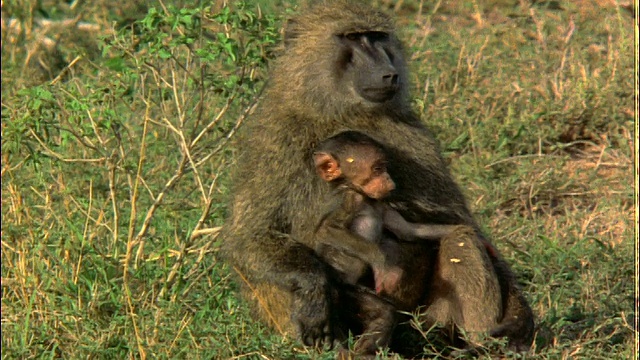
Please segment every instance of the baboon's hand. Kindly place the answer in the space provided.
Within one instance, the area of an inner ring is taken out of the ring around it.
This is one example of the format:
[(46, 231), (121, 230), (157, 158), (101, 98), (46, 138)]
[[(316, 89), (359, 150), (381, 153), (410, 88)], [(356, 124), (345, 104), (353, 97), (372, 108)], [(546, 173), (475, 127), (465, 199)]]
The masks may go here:
[(333, 345), (333, 334), (330, 322), (330, 311), (329, 304), (325, 288), (320, 286), (310, 291), (304, 292), (297, 292), (295, 302), (296, 308), (292, 315), (292, 320), (298, 327), (300, 339), (307, 346), (312, 346), (318, 349), (325, 348), (331, 348)]

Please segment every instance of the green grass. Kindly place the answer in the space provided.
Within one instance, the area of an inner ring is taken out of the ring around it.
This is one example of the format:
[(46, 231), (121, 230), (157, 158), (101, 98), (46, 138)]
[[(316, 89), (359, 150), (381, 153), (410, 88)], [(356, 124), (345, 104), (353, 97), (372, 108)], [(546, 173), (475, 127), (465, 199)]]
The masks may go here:
[[(266, 76), (266, 61), (275, 55), (281, 17), (294, 7), (291, 2), (264, 3), (259, 12), (254, 2), (225, 13), (219, 3), (205, 11), (189, 11), (170, 2), (64, 2), (32, 0), (3, 2), (2, 103), (2, 358), (290, 359), (330, 359), (333, 353), (318, 354), (272, 332), (251, 316), (229, 277), (230, 269), (219, 260), (216, 233), (226, 214), (228, 169), (236, 157), (227, 140), (250, 108)], [(442, 144), (443, 151), (478, 220), (512, 266), (534, 310), (538, 327), (534, 347), (527, 358), (632, 359), (634, 345), (635, 252), (633, 19), (628, 8), (605, 1), (541, 2), (484, 0), (461, 2), (375, 1), (395, 13), (411, 61), (414, 104)], [(80, 16), (82, 28), (60, 22)], [(439, 357), (438, 350), (426, 346), (427, 355)]]

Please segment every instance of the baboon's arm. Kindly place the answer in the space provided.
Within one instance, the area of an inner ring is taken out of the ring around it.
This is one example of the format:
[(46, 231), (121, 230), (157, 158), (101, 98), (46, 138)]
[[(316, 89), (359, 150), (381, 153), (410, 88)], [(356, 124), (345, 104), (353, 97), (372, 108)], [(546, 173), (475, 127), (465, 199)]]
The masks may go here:
[(331, 246), (347, 254), (355, 257), (371, 265), (383, 267), (385, 263), (385, 256), (378, 245), (350, 231), (344, 221), (345, 214), (341, 214), (341, 209), (337, 209), (335, 214), (330, 214), (326, 216), (322, 224), (317, 228), (316, 235), (316, 245), (322, 244)]

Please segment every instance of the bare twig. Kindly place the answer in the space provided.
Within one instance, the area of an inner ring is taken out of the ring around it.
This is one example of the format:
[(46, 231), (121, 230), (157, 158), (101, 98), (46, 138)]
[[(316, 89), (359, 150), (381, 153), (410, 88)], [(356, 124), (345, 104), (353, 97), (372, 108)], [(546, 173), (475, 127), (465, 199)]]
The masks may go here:
[(574, 18), (573, 15), (572, 15), (569, 20), (569, 28), (565, 37), (564, 42), (566, 44), (568, 44), (574, 33), (576, 27), (575, 26)]
[(536, 27), (536, 35), (538, 43), (540, 43), (543, 49), (546, 50), (546, 44), (543, 32), (544, 24), (542, 21), (537, 18), (536, 14), (534, 9), (530, 7), (529, 10), (529, 14)]
[(191, 239), (192, 240), (200, 236), (206, 235), (208, 233), (204, 230), (213, 230), (217, 228), (200, 230), (205, 220), (209, 217), (210, 211), (213, 201), (212, 195), (219, 176), (222, 163), (216, 172), (215, 176), (210, 185), (208, 193), (205, 199), (206, 204), (204, 209), (197, 223), (192, 232)]
[(113, 246), (116, 252), (115, 256), (117, 259), (118, 253), (118, 248), (117, 244), (119, 239), (119, 210), (116, 197), (116, 188), (115, 183), (116, 169), (115, 152), (111, 157), (108, 163), (108, 176), (110, 195), (112, 205), (113, 213)]
[[(186, 287), (181, 293), (183, 297), (186, 296), (193, 286), (197, 284), (200, 279), (204, 276), (211, 274), (212, 269), (218, 264), (215, 262), (210, 265), (203, 271), (202, 271), (194, 278), (189, 281), (189, 283)], [(218, 235), (214, 235), (214, 237), (216, 236)]]
[(192, 148), (200, 141), (202, 137), (208, 133), (219, 121), (227, 112), (230, 106), (235, 99), (236, 94), (234, 93), (228, 97), (226, 103), (218, 113), (214, 119), (192, 140), (189, 146)]
[(516, 161), (526, 158), (531, 158), (552, 157), (559, 157), (558, 155), (544, 154), (527, 154), (525, 155), (519, 155), (499, 160), (494, 162), (487, 165), (485, 165), (485, 169), (488, 169), (496, 165), (507, 162)]
[[(93, 179), (90, 179), (89, 188), (89, 200), (88, 207), (83, 230), (83, 238), (81, 242), (80, 249), (75, 271), (73, 278), (73, 283), (77, 284), (79, 274), (83, 258), (84, 249), (87, 238), (87, 232), (89, 228), (89, 221), (91, 218), (91, 214), (93, 199)], [(78, 306), (80, 308), (83, 306), (79, 303)], [(81, 301), (81, 297), (78, 297), (78, 301)]]
[(233, 268), (255, 296), (260, 305), (264, 310), (267, 315), (271, 320), (279, 333), (283, 336), (286, 336), (280, 325), (276, 320), (276, 319), (269, 309), (268, 307), (262, 298), (257, 292), (256, 290), (248, 280), (238, 268), (234, 266)]
[(79, 61), (82, 57), (80, 56), (76, 56), (69, 64), (65, 66), (59, 74), (52, 80), (50, 84), (52, 85), (58, 82), (65, 73), (70, 70), (73, 65)]
[(29, 129), (29, 132), (39, 144), (46, 153), (60, 161), (70, 163), (90, 163), (103, 162), (107, 160), (107, 157), (89, 159), (77, 158), (66, 158), (62, 155), (54, 151), (44, 143), (44, 141), (31, 129)]
[(143, 239), (147, 232), (152, 219), (155, 212), (159, 207), (167, 193), (178, 181), (184, 174), (184, 170), (187, 163), (187, 158), (183, 156), (175, 173), (167, 182), (162, 190), (157, 196), (154, 202), (148, 210), (146, 214), (141, 227), (135, 238), (134, 244), (138, 246), (138, 249), (136, 255), (136, 265), (142, 256), (144, 245), (144, 241)]
[(217, 227), (194, 230), (191, 235), (191, 239), (195, 239), (199, 237), (210, 235), (217, 235), (223, 227), (219, 226)]
[(233, 128), (229, 131), (225, 137), (221, 142), (215, 149), (198, 161), (197, 166), (199, 166), (205, 162), (210, 158), (219, 152), (228, 142), (233, 136), (242, 124), (245, 119), (251, 114), (256, 107), (259, 101), (259, 95), (254, 98), (254, 99), (251, 105), (247, 107), (243, 113), (238, 119), (235, 123)]

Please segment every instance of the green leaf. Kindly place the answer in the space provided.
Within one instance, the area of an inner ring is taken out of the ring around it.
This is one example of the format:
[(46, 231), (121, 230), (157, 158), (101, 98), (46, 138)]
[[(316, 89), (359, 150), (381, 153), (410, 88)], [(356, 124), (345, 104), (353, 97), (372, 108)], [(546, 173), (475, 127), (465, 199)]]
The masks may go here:
[(114, 71), (121, 72), (126, 68), (126, 64), (125, 60), (121, 57), (111, 57), (105, 61), (105, 66)]

